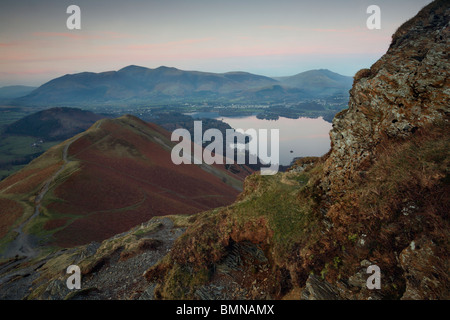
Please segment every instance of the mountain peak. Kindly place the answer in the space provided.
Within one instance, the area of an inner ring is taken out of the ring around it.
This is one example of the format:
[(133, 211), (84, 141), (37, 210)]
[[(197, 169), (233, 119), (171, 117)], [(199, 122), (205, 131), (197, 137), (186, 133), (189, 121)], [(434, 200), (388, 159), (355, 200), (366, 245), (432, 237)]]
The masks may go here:
[(161, 66), (155, 69), (156, 70), (179, 70), (179, 69), (172, 67), (165, 66)]
[(134, 65), (129, 65), (117, 71), (119, 72), (123, 72), (138, 71), (149, 70), (148, 68), (140, 66)]
[(148, 71), (153, 70), (151, 71), (156, 71), (175, 70), (179, 70), (173, 67), (164, 66), (160, 66), (154, 69), (151, 69), (146, 67), (135, 65), (130, 65), (118, 70), (118, 72), (123, 73), (135, 72)]
[(297, 88), (302, 88), (311, 87), (313, 92), (325, 91), (329, 95), (348, 93), (348, 91), (351, 87), (353, 81), (353, 77), (344, 76), (326, 69), (314, 69), (291, 76), (276, 78), (282, 83), (287, 86)]

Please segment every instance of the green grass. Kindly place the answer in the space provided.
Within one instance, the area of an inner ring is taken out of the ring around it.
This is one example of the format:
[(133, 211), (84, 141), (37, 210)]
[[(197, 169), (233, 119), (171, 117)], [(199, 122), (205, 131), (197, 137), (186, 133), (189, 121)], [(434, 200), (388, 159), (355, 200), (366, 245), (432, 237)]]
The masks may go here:
[[(13, 229), (22, 224), (34, 214), (35, 208), (34, 199), (42, 184), (40, 184), (35, 188), (25, 193), (16, 193), (14, 194), (2, 193), (1, 197), (10, 199), (19, 202), (24, 208), (24, 212), (11, 226), (7, 235), (0, 240), (0, 250), (3, 250), (16, 235)], [(28, 165), (30, 169), (44, 169), (60, 161), (61, 157), (61, 148), (55, 148), (44, 155), (37, 161), (32, 162)], [(48, 214), (45, 208), (45, 203), (41, 207), (41, 214), (30, 222), (24, 227), (24, 231), (28, 233), (47, 235), (49, 233), (43, 230), (38, 231), (40, 225), (41, 227), (47, 218), (48, 220)], [(25, 183), (27, 182), (20, 181), (17, 183)]]
[(21, 119), (26, 116), (32, 113), (37, 111), (37, 109), (33, 108), (22, 108), (14, 107), (0, 106), (0, 132), (6, 126), (16, 121)]
[[(233, 210), (235, 219), (242, 226), (249, 221), (258, 218), (263, 217), (267, 220), (269, 227), (273, 232), (273, 239), (275, 247), (280, 254), (285, 254), (290, 250), (293, 244), (297, 242), (305, 236), (305, 230), (308, 230), (312, 221), (312, 202), (308, 201), (303, 201), (298, 197), (299, 189), (298, 185), (291, 185), (280, 182), (282, 173), (274, 176), (255, 176), (252, 178), (260, 180), (260, 189), (265, 190), (260, 194), (257, 193), (245, 200), (236, 204)], [(305, 174), (294, 175), (294, 181), (301, 181), (305, 186), (309, 178)]]
[(307, 184), (309, 180), (309, 179), (308, 175), (304, 174), (299, 174), (294, 177), (294, 178), (299, 184), (299, 185), (303, 186)]
[(3, 136), (0, 143), (1, 160), (7, 160), (18, 156), (22, 156), (30, 154), (39, 152), (41, 148), (35, 148), (30, 145), (38, 139), (34, 137), (24, 136)]
[(184, 265), (175, 264), (167, 276), (165, 290), (163, 293), (164, 296), (169, 299), (173, 298), (178, 299), (185, 299), (191, 297), (195, 292), (196, 287), (201, 285), (208, 281), (210, 275), (207, 269), (203, 269), (197, 272), (194, 272)]

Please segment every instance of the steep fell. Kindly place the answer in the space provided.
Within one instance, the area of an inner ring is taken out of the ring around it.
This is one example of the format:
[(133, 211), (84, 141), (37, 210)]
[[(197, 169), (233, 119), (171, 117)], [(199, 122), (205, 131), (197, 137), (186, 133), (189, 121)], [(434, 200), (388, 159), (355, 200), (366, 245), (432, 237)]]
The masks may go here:
[[(248, 172), (236, 167), (233, 173), (220, 166), (175, 165), (171, 160), (171, 150), (174, 143), (170, 141), (170, 134), (158, 126), (146, 123), (132, 116), (125, 116), (114, 120), (104, 119), (99, 121), (88, 130), (54, 147), (19, 172), (7, 178), (0, 183), (0, 199), (2, 203), (0, 221), (2, 242), (4, 246), (23, 232), (32, 236), (37, 240), (61, 247), (69, 247), (102, 240), (124, 231), (155, 216), (161, 216), (169, 214), (189, 214), (232, 203), (240, 190), (243, 178)], [(6, 248), (5, 253), (15, 253)]]

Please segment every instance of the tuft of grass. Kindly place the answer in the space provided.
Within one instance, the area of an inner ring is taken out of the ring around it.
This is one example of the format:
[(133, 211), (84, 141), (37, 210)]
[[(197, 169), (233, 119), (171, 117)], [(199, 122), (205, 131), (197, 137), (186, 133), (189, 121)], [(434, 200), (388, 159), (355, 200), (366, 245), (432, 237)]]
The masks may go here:
[[(308, 231), (308, 225), (313, 222), (312, 215), (312, 210), (313, 202), (309, 199), (300, 199), (297, 197), (299, 190), (298, 186), (294, 186), (282, 183), (280, 184), (281, 174), (273, 176), (262, 176), (258, 175), (260, 189), (264, 190), (264, 192), (256, 193), (244, 201), (236, 204), (233, 208), (233, 216), (238, 226), (245, 227), (248, 222), (256, 219), (263, 218), (267, 221), (268, 227), (273, 233), (272, 241), (275, 249), (282, 256), (288, 253), (292, 248), (292, 246), (305, 236), (305, 231)], [(296, 177), (304, 186), (309, 179), (307, 174), (301, 174)]]
[(194, 272), (193, 269), (186, 265), (180, 265), (176, 263), (170, 270), (166, 276), (166, 280), (163, 289), (160, 293), (164, 298), (169, 299), (181, 299), (192, 298), (197, 288), (207, 282), (210, 278), (210, 272), (206, 269), (202, 269), (198, 271)]

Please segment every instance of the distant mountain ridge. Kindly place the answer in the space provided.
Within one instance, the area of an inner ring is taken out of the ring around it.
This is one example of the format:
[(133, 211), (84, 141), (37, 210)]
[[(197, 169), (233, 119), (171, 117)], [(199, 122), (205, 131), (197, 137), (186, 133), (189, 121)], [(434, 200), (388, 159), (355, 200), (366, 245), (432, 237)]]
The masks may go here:
[(323, 95), (328, 95), (339, 94), (351, 88), (353, 81), (352, 77), (345, 76), (338, 74), (326, 69), (322, 69), (318, 70), (312, 70), (300, 73), (296, 75), (287, 77), (280, 77), (276, 79), (286, 86), (296, 88), (308, 88), (310, 94)]
[(277, 102), (281, 99), (296, 101), (301, 99), (318, 98), (336, 95), (348, 95), (353, 78), (340, 75), (327, 70), (313, 70), (290, 77), (285, 77), (276, 79), (244, 72), (213, 73), (194, 71), (186, 71), (164, 66), (154, 69), (131, 65), (116, 71), (111, 71), (98, 73), (86, 72), (66, 75), (49, 81), (30, 93), (13, 101), (14, 105), (39, 106), (55, 106), (132, 105), (192, 102), (222, 102), (243, 103), (254, 102), (258, 103)]

